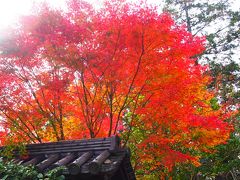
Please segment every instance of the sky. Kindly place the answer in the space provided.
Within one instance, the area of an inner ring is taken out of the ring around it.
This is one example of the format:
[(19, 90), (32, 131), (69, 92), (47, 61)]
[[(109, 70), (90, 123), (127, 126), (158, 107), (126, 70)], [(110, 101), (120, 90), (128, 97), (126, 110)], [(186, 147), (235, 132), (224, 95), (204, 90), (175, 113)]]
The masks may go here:
[[(66, 0), (0, 0), (0, 29), (3, 29), (17, 21), (17, 18), (21, 15), (25, 15), (30, 13), (32, 8), (32, 4), (37, 2), (41, 2), (46, 1), (55, 7), (63, 7)], [(86, 0), (89, 2), (96, 5), (103, 0)], [(148, 3), (156, 4), (160, 4), (161, 2), (161, 0), (147, 0), (150, 2)], [(136, 0), (131, 0), (134, 1), (138, 1)]]
[[(29, 14), (31, 12), (32, 6), (34, 2), (41, 2), (46, 1), (55, 7), (64, 7), (64, 2), (67, 0), (0, 0), (0, 30), (3, 29), (9, 25), (14, 24), (14, 22), (16, 22), (18, 17), (21, 15)], [(161, 2), (165, 1), (163, 0), (147, 0), (148, 3), (152, 4), (161, 5)], [(235, 2), (233, 8), (236, 9), (240, 9), (240, 1), (238, 0), (230, 0), (228, 1)], [(102, 0), (86, 0), (89, 2), (95, 5), (99, 4)], [(127, 0), (130, 1), (141, 1), (139, 0)]]
[[(17, 21), (17, 18), (21, 15), (25, 15), (32, 11), (31, 10), (32, 4), (35, 2), (40, 2), (44, 0), (0, 0), (0, 29), (12, 24)], [(50, 0), (48, 1), (52, 3), (50, 4), (55, 4), (55, 6), (60, 6), (63, 4), (64, 0)]]

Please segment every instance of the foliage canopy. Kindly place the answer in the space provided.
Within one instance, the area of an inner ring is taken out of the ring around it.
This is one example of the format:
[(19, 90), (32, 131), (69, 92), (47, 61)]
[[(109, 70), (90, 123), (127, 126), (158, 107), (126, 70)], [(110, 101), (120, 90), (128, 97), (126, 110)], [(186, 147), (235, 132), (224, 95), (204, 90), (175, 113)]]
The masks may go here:
[(214, 94), (208, 91), (206, 87), (212, 78), (205, 74), (207, 67), (195, 64), (196, 57), (204, 51), (204, 38), (194, 36), (183, 27), (176, 25), (171, 17), (166, 13), (159, 14), (156, 9), (143, 5), (132, 5), (123, 1), (106, 1), (103, 8), (96, 10), (89, 4), (83, 1), (71, 0), (68, 4), (68, 9), (64, 12), (43, 5), (33, 14), (22, 18), (17, 27), (6, 32), (5, 39), (0, 45), (0, 111), (2, 118), (0, 126), (4, 127), (2, 144), (6, 144), (18, 142), (40, 142), (91, 137), (111, 136), (122, 132), (126, 143), (137, 143), (141, 151), (136, 152), (141, 159), (141, 163), (136, 163), (136, 168), (147, 167), (146, 172), (157, 171), (163, 167), (169, 170), (177, 163), (187, 162), (199, 165), (200, 152), (212, 152), (213, 147), (224, 142), (228, 139), (231, 128), (224, 120), (226, 116), (223, 108), (212, 108), (212, 101)]

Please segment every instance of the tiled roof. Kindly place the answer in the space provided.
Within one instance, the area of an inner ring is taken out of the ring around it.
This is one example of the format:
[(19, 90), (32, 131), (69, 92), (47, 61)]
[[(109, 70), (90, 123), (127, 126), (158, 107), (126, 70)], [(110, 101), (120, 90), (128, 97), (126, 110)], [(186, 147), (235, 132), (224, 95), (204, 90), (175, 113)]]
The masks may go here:
[(116, 136), (112, 136), (114, 137), (91, 139), (77, 140), (54, 142), (48, 143), (34, 144), (30, 144), (25, 147), (28, 153), (28, 158), (24, 160), (19, 157), (15, 161), (21, 161), (21, 164), (26, 165), (34, 165), (41, 172), (49, 170), (56, 167), (62, 166), (66, 167), (64, 173), (67, 179), (101, 179), (132, 180), (136, 179), (130, 162), (129, 150), (120, 147), (120, 139)]

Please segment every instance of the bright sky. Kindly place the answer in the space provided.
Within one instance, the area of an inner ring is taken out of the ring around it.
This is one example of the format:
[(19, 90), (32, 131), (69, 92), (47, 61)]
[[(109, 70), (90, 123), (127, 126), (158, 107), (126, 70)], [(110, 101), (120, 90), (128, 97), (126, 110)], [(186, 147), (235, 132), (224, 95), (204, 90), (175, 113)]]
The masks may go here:
[[(0, 30), (8, 25), (14, 24), (12, 23), (15, 21), (16, 21), (18, 16), (21, 15), (28, 14), (31, 10), (32, 4), (35, 2), (41, 2), (46, 1), (52, 5), (56, 7), (63, 7), (66, 0), (0, 0)], [(238, 10), (240, 9), (240, 1), (238, 0), (229, 0), (229, 2), (233, 2), (233, 9)], [(146, 0), (150, 3), (159, 5), (165, 0)], [(85, 0), (96, 5), (97, 4), (103, 0)], [(140, 1), (138, 0), (128, 0), (131, 1)]]
[[(32, 11), (31, 10), (32, 4), (35, 2), (42, 2), (46, 1), (55, 7), (63, 7), (66, 0), (0, 0), (0, 29), (4, 29), (3, 28), (16, 22), (18, 16), (27, 14)], [(87, 0), (87, 1), (96, 5), (102, 0)], [(147, 0), (150, 2), (156, 4), (160, 4), (161, 0)], [(132, 1), (138, 1), (136, 0), (129, 0)]]
[[(7, 26), (8, 25), (10, 25), (16, 21), (18, 16), (22, 15), (27, 14), (31, 11), (32, 4), (35, 2), (40, 2), (44, 0), (0, 0), (0, 28), (3, 28)], [(54, 4), (58, 6), (63, 4), (63, 0), (50, 0), (48, 1), (52, 3), (50, 4)]]

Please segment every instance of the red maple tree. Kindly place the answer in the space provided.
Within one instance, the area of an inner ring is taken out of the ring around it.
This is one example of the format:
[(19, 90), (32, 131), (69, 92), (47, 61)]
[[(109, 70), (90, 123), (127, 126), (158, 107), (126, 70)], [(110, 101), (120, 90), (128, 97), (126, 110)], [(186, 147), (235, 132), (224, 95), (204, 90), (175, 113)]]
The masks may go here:
[(177, 26), (169, 15), (165, 13), (159, 14), (156, 9), (145, 6), (132, 5), (123, 1), (106, 1), (103, 8), (96, 10), (89, 4), (83, 1), (72, 0), (68, 2), (68, 9), (64, 12), (43, 5), (34, 14), (23, 17), (16, 28), (8, 31), (5, 35), (6, 39), (0, 43), (0, 102), (1, 126), (6, 129), (7, 135), (3, 142), (40, 142), (91, 137), (91, 138), (115, 135), (123, 131), (129, 141), (134, 126), (145, 133), (139, 145), (142, 149), (140, 156), (143, 161), (151, 165), (151, 169), (156, 169), (163, 165), (170, 169), (176, 162), (191, 162), (197, 164), (199, 158), (191, 154), (192, 151), (206, 151), (219, 144), (225, 142), (229, 135), (230, 128), (228, 124), (224, 122), (222, 116), (224, 112), (220, 108), (217, 112), (211, 109), (210, 100), (214, 97), (212, 93), (207, 91), (206, 86), (211, 78), (204, 74), (206, 67), (195, 64), (196, 57), (204, 51), (204, 38), (194, 37), (183, 27)]

